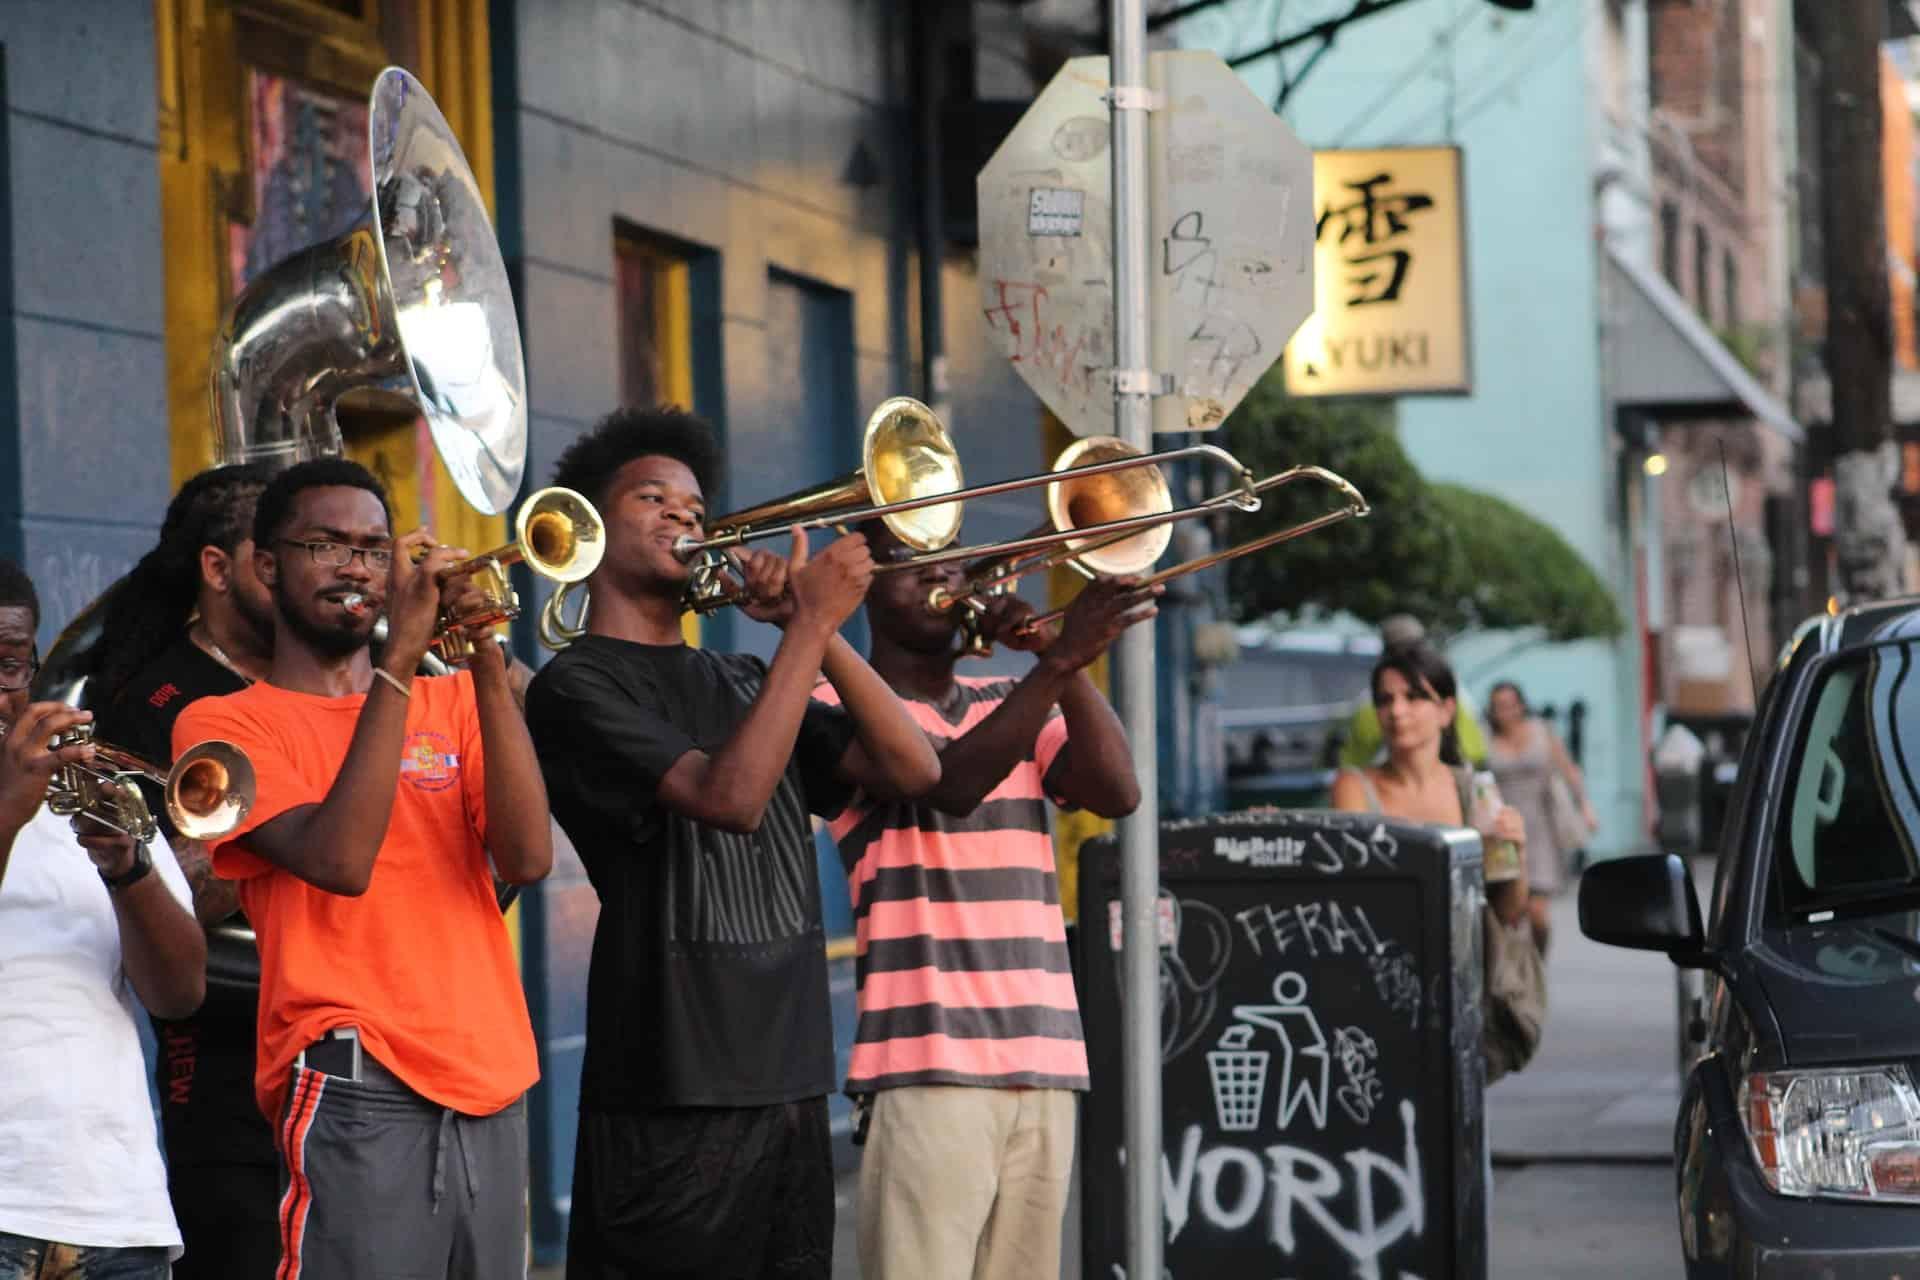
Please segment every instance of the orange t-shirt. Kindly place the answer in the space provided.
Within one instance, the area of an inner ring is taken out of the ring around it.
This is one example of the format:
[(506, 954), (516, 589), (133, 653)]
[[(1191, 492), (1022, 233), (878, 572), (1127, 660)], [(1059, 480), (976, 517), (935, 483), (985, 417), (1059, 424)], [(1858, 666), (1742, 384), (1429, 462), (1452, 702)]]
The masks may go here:
[(259, 683), (232, 695), (199, 699), (181, 714), (172, 733), (175, 754), (209, 739), (225, 739), (246, 751), (256, 774), (257, 798), (242, 825), (212, 849), (216, 873), (239, 882), (240, 899), (258, 938), (262, 962), (255, 1096), (267, 1117), (278, 1116), (296, 1054), (333, 1027), (358, 1026), (364, 1050), (425, 1098), (465, 1114), (489, 1115), (514, 1102), (538, 1077), (535, 1043), (510, 941), (495, 897), (485, 839), (484, 760), (472, 677), (464, 674), (414, 680), (393, 813), (365, 894), (354, 898), (325, 891), (266, 860), (247, 847), (247, 833), (295, 807), (322, 802), (345, 757), (366, 696), (322, 697)]

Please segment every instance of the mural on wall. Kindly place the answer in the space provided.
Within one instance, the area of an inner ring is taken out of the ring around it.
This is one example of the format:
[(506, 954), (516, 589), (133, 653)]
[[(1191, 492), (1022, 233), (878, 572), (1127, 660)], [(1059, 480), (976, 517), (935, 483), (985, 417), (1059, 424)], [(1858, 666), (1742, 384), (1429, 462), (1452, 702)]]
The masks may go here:
[(227, 235), (229, 289), (235, 294), (256, 275), (299, 249), (340, 234), (358, 219), (370, 201), (370, 169), (368, 161), (368, 106), (366, 97), (344, 95), (256, 69), (247, 70), (249, 174), (252, 220), (230, 220)]

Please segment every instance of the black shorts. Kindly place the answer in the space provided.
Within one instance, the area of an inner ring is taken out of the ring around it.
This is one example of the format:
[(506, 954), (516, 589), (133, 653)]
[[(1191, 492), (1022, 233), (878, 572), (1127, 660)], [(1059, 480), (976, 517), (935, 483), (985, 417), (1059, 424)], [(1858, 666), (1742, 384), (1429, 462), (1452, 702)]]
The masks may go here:
[(829, 1280), (836, 1206), (827, 1100), (823, 1097), (753, 1108), (666, 1108), (634, 1113), (581, 1112), (579, 1121), (566, 1266), (568, 1280), (620, 1280), (642, 1276), (673, 1280)]

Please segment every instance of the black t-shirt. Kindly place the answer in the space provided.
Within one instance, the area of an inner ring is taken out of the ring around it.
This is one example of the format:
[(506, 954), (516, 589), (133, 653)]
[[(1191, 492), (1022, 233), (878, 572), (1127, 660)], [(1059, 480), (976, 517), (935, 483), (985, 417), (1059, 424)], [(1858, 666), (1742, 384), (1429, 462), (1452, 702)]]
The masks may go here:
[(808, 811), (830, 816), (845, 803), (850, 789), (835, 776), (854, 731), (844, 711), (810, 702), (793, 756), (755, 833), (727, 833), (670, 812), (657, 802), (658, 782), (689, 749), (716, 750), (729, 739), (762, 689), (767, 667), (758, 657), (718, 654), (682, 645), (652, 646), (589, 635), (549, 662), (528, 689), (527, 716), (555, 815), (578, 851), (602, 904), (591, 953), (581, 1108), (619, 1112), (659, 1106), (752, 1106), (828, 1094), (836, 1085), (817, 866)]
[[(176, 1164), (274, 1164), (272, 1132), (253, 1098), (258, 993), (211, 984), (204, 1005), (189, 1018), (173, 1021), (153, 1019), (159, 1047), (154, 1077), (162, 1105), (162, 1128), (169, 1160)], [(132, 752), (163, 770), (172, 762), (171, 735), (176, 717), (196, 699), (239, 692), (247, 683), (194, 645), (184, 633), (136, 674), (109, 706), (94, 706), (97, 739)], [(150, 808), (170, 840), (174, 837), (159, 785), (143, 785)]]

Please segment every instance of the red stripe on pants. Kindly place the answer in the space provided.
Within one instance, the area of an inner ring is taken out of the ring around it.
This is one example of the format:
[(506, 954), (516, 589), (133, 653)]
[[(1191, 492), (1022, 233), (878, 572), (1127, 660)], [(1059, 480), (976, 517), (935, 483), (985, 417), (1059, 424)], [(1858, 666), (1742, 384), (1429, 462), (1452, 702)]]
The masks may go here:
[(323, 1091), (326, 1077), (322, 1072), (303, 1069), (280, 1134), (282, 1152), (290, 1173), (289, 1184), (280, 1206), (280, 1224), (282, 1255), (274, 1280), (298, 1280), (301, 1268), (300, 1252), (311, 1199), (311, 1190), (305, 1169), (304, 1146)]

